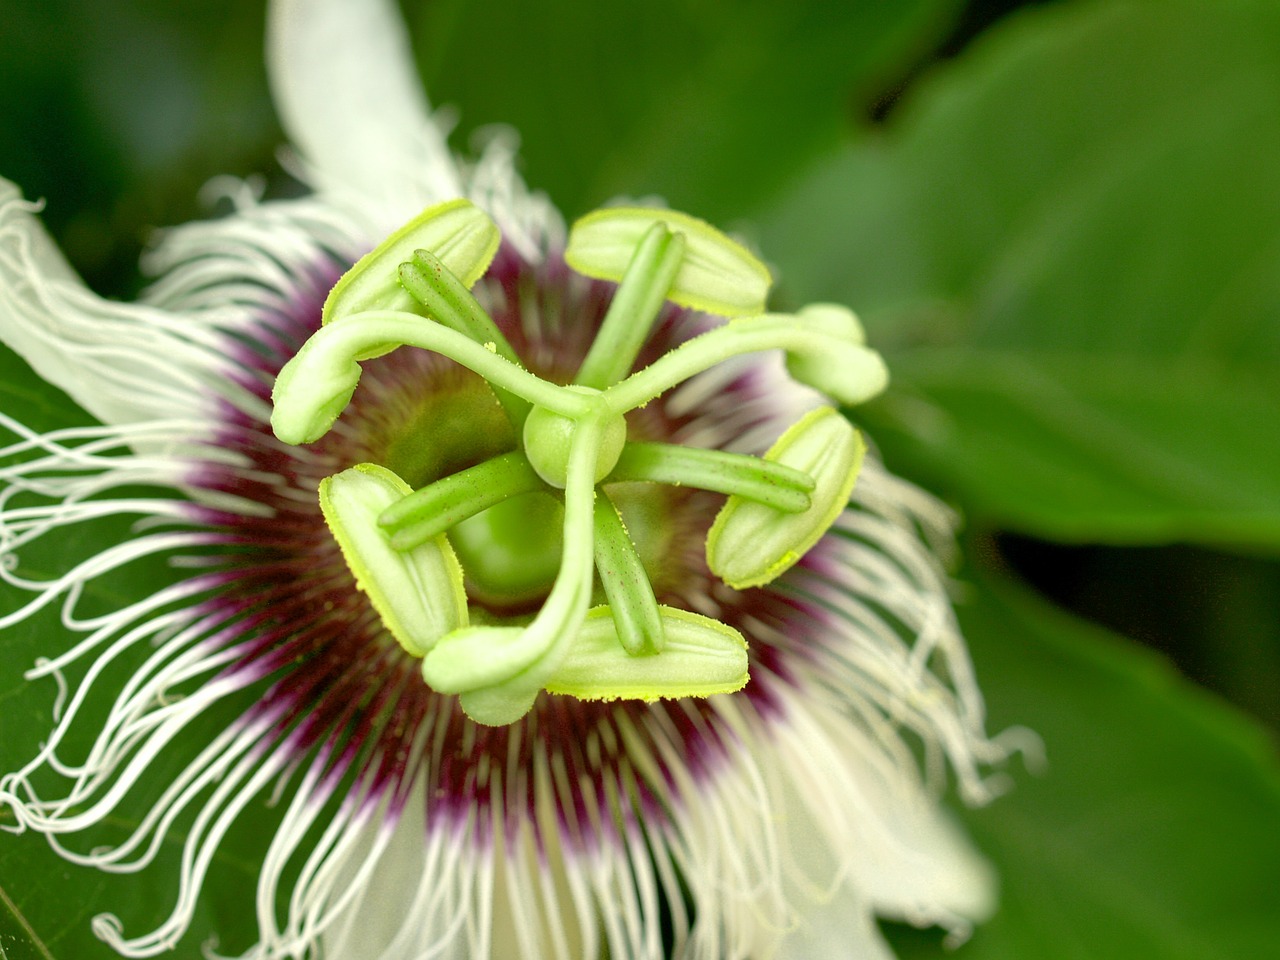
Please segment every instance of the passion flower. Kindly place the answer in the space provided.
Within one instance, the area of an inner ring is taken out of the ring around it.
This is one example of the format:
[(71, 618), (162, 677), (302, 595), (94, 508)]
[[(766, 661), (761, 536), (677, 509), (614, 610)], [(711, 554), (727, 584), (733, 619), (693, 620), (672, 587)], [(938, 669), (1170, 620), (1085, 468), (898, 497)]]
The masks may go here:
[(245, 957), (418, 958), (883, 956), (875, 916), (944, 925), (959, 936), (992, 908), (990, 872), (937, 805), (949, 771), (966, 801), (987, 799), (983, 768), (1007, 751), (984, 734), (981, 701), (930, 544), (946, 540), (949, 514), (925, 494), (885, 472), (838, 410), (883, 387), (883, 367), (844, 308), (820, 306), (789, 316), (763, 313), (769, 275), (742, 246), (690, 216), (649, 209), (604, 210), (567, 233), (550, 205), (523, 189), (502, 139), (470, 166), (457, 163), (425, 107), (402, 29), (389, 2), (273, 3), (269, 65), (279, 108), (315, 193), (262, 204), (240, 191), (234, 215), (169, 231), (148, 262), (160, 279), (136, 305), (98, 299), (68, 269), (14, 186), (0, 181), (0, 338), (99, 422), (38, 433), (3, 413), (0, 573), (13, 598), (0, 627), (40, 630), (48, 651), (26, 674), (58, 685), (49, 729), (27, 764), (0, 777), (0, 825), (42, 833), (67, 861), (125, 875), (152, 865), (166, 841), (182, 848), (172, 911), (153, 931), (111, 913), (94, 918), (94, 931), (124, 956), (160, 955), (186, 935), (227, 836), (246, 820), (271, 824), (250, 898), (258, 935)]

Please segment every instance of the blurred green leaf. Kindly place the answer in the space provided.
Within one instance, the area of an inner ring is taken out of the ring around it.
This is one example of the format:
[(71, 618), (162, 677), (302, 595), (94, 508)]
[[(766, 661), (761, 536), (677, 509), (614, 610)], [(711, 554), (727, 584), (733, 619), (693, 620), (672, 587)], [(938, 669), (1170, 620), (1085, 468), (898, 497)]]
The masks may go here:
[(1024, 13), (935, 75), (884, 138), (848, 149), (811, 174), (767, 219), (765, 249), (781, 252), (785, 295), (797, 300), (831, 298), (863, 310), (875, 340), (887, 349), (899, 390), (866, 414), (889, 453), (952, 486), (976, 518), (1043, 536), (1121, 542), (1175, 539), (1280, 545), (1280, 426), (1275, 415), (1280, 369), (1280, 130), (1280, 7), (1268, 2), (1175, 2), (1067, 3)]
[(66, 427), (88, 425), (96, 422), (62, 391), (52, 387), (39, 378), (25, 361), (16, 355), (12, 349), (0, 342), (0, 410), (19, 419), (28, 429), (41, 433)]
[[(989, 706), (992, 730), (1015, 722), (1032, 728), (1043, 738), (1049, 766), (1042, 775), (1018, 775), (1015, 789), (986, 808), (965, 816), (980, 848), (996, 863), (1002, 882), (1001, 910), (953, 955), (958, 960), (1101, 960), (1231, 960), (1272, 955), (1280, 934), (1274, 895), (1280, 884), (1280, 775), (1274, 744), (1230, 708), (1175, 676), (1165, 662), (1109, 633), (1069, 617), (985, 574), (960, 614)], [(942, 956), (936, 944), (910, 937), (903, 959)]]
[(1137, 357), (1106, 353), (1099, 355), (953, 348), (915, 349), (898, 357), (891, 367), (902, 387), (864, 416), (875, 422), (874, 437), (892, 452), (894, 464), (930, 481), (937, 488), (958, 487), (971, 514), (1059, 541), (1124, 540), (1159, 543), (1183, 539), (1263, 546), (1280, 545), (1280, 380), (1266, 382), (1239, 376), (1228, 382), (1220, 370), (1191, 362), (1157, 365)]
[(262, 55), (264, 11), (263, 0), (191, 0), (178, 4), (162, 0), (50, 0), (40, 4), (0, 0), (0, 130), (0, 175), (17, 182), (29, 199), (48, 198), (44, 219), (75, 267), (94, 288), (119, 296), (137, 288), (137, 255), (154, 228), (211, 214), (198, 194), (213, 176), (270, 173), (276, 166), (274, 152), (283, 141), (269, 101)]
[(526, 176), (531, 186), (546, 190), (570, 217), (619, 195), (639, 196), (657, 191), (676, 207), (716, 221), (735, 218), (777, 190), (809, 160), (836, 145), (851, 122), (946, 32), (961, 4), (956, 0), (904, 0), (891, 4), (852, 0), (843, 3), (699, 0), (658, 0), (646, 3), (583, 3), (573, 0), (475, 2), (452, 0), (407, 6), (428, 91), (435, 104), (459, 106), (464, 136), (480, 124), (512, 124), (522, 136)]
[(54, 960), (45, 945), (39, 938), (5, 889), (0, 884), (0, 960)]

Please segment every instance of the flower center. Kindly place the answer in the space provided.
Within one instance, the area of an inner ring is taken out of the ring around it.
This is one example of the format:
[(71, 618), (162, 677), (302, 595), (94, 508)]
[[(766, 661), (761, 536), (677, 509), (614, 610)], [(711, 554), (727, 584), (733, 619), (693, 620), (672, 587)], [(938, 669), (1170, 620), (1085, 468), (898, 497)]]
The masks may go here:
[[(483, 378), (496, 401), (480, 420), (461, 412), (441, 430), (412, 419), (384, 463), (359, 464), (320, 483), (321, 510), (356, 580), (397, 642), (422, 662), (423, 678), (434, 691), (459, 694), (464, 712), (483, 724), (506, 724), (526, 714), (541, 689), (587, 699), (703, 696), (740, 689), (748, 679), (745, 641), (735, 629), (704, 616), (658, 604), (645, 561), (612, 496), (638, 483), (696, 487), (729, 495), (707, 539), (707, 564), (732, 588), (761, 585), (788, 569), (820, 538), (846, 504), (864, 449), (854, 429), (830, 406), (812, 411), (789, 429), (763, 458), (631, 438), (626, 418), (671, 388), (733, 355), (782, 348), (794, 376), (848, 404), (865, 398), (885, 383), (879, 356), (863, 347), (858, 322), (843, 308), (818, 306), (791, 317), (762, 314), (769, 274), (745, 249), (700, 221), (664, 210), (601, 210), (574, 225), (565, 259), (577, 272), (618, 283), (614, 298), (570, 386), (532, 374), (468, 288), (486, 271), (500, 240), (495, 225), (478, 209), (459, 201), (429, 209), (361, 260), (335, 286), (325, 304), (321, 328), (281, 371), (274, 389), (273, 429), (285, 442), (312, 442), (328, 431), (354, 394), (364, 362), (407, 344), (444, 355)], [(666, 300), (736, 318), (631, 371)], [(541, 600), (528, 622), (496, 622), (474, 606), (508, 613)]]

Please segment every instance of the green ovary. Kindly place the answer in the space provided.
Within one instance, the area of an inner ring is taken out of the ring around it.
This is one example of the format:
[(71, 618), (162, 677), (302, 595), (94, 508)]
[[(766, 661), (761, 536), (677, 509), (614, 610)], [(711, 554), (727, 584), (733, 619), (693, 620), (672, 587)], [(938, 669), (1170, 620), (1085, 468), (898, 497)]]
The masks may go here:
[[(563, 507), (558, 498), (548, 492), (516, 496), (456, 525), (447, 535), (465, 571), (468, 600), (501, 617), (506, 615), (524, 619), (523, 615), (536, 610), (549, 592), (559, 570), (562, 549)], [(663, 558), (670, 555), (672, 537), (668, 522), (670, 510), (669, 494), (663, 487), (652, 484), (627, 483), (614, 485), (609, 488), (649, 576), (655, 585), (668, 583), (672, 578), (663, 576)], [(593, 603), (604, 603), (603, 592), (597, 587), (593, 594)]]
[(556, 498), (546, 493), (532, 493), (514, 497), (456, 525), (448, 535), (465, 571), (468, 597), (497, 613), (534, 605), (548, 594), (559, 569), (563, 538), (564, 509)]
[[(564, 488), (568, 471), (569, 454), (578, 425), (574, 420), (542, 407), (534, 407), (524, 425), (523, 437), (527, 456), (535, 471), (550, 485), (560, 489)], [(606, 415), (603, 420), (603, 427), (595, 455), (594, 482), (602, 480), (615, 466), (627, 438), (626, 420), (619, 414)], [(582, 387), (573, 387), (575, 391), (585, 393), (599, 393)]]

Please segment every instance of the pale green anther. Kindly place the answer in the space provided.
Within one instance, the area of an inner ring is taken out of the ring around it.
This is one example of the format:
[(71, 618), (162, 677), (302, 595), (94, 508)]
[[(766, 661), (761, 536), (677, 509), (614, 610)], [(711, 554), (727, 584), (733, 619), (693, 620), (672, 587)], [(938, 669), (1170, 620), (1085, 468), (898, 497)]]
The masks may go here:
[(666, 298), (683, 306), (730, 318), (762, 312), (772, 279), (767, 267), (741, 245), (703, 221), (679, 212), (661, 209), (620, 207), (600, 209), (584, 216), (573, 225), (564, 259), (575, 271), (594, 278), (621, 281), (638, 246), (655, 223), (662, 223), (671, 233), (683, 236), (685, 247), (679, 267)]
[(797, 316), (798, 322), (822, 335), (826, 343), (821, 348), (789, 350), (786, 356), (787, 370), (793, 378), (824, 393), (841, 404), (851, 406), (866, 402), (886, 390), (889, 378), (888, 369), (879, 353), (865, 346), (865, 332), (853, 312), (842, 306), (831, 304), (814, 304), (802, 309)]
[(794, 565), (827, 531), (848, 503), (865, 451), (865, 444), (853, 426), (834, 408), (820, 407), (808, 413), (784, 432), (764, 458), (808, 473), (816, 482), (810, 509), (798, 514), (785, 513), (741, 497), (730, 497), (713, 523), (707, 539), (707, 562), (711, 570), (734, 589), (744, 589), (768, 583)]
[(357, 587), (366, 593), (388, 631), (411, 656), (422, 657), (444, 636), (467, 625), (467, 604), (461, 568), (445, 536), (439, 536), (408, 551), (394, 549), (376, 521), (383, 510), (412, 491), (395, 473), (375, 464), (361, 464), (321, 481), (318, 494), (323, 515), (354, 577)]
[(595, 560), (596, 568), (615, 620), (617, 639), (631, 656), (660, 653), (665, 647), (665, 637), (659, 608), (643, 564), (615, 506), (604, 491), (597, 491), (595, 506)]
[(489, 216), (466, 200), (458, 199), (429, 207), (363, 257), (339, 279), (327, 297), (322, 310), (322, 325), (341, 317), (376, 310), (417, 311), (416, 301), (400, 285), (398, 273), (401, 264), (411, 259), (415, 250), (421, 248), (431, 250), (451, 272), (470, 288), (486, 271), (500, 243), (500, 232)]
[(645, 656), (630, 656), (619, 642), (613, 613), (607, 605), (590, 610), (569, 651), (545, 685), (546, 691), (587, 700), (637, 699), (651, 702), (663, 698), (702, 697), (741, 690), (749, 680), (747, 646), (742, 634), (721, 622), (664, 605), (659, 610), (667, 642), (661, 653)]

